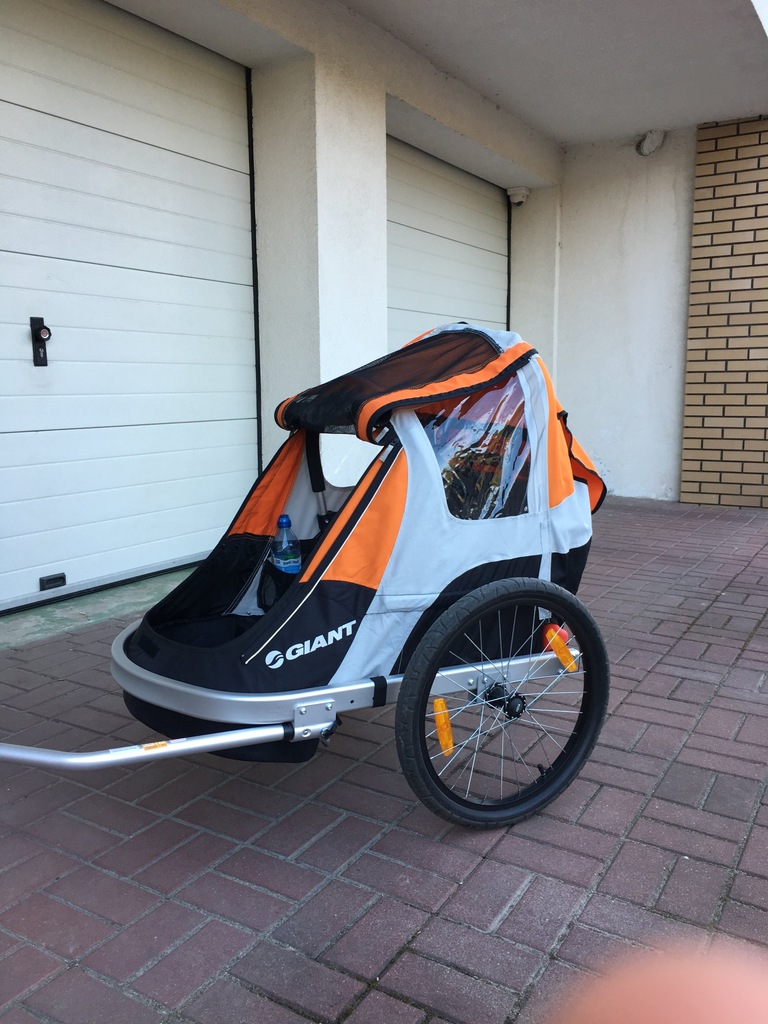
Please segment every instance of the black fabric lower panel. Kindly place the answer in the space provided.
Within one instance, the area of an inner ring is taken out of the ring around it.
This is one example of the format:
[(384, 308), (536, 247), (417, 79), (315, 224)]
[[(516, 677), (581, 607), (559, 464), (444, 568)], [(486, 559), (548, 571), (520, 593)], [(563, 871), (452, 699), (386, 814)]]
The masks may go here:
[(188, 577), (152, 609), (147, 616), (154, 629), (163, 635), (167, 627), (175, 623), (211, 617), (224, 614), (246, 587), (253, 573), (261, 563), (270, 538), (244, 534), (223, 538), (204, 562)]
[[(300, 601), (300, 585), (294, 602), (280, 603), (265, 617), (265, 628), (260, 630), (255, 643), (245, 649), (243, 656), (246, 665), (253, 678), (260, 678), (260, 692), (301, 689), (325, 686), (338, 669), (351, 645), (357, 630), (369, 607), (375, 593), (372, 589), (346, 582), (323, 580), (314, 587), (308, 600)], [(267, 645), (262, 641), (269, 636)]]
[(322, 581), (314, 587), (296, 582), (267, 614), (255, 617), (223, 616), (165, 624), (163, 631), (153, 628), (151, 612), (126, 640), (125, 655), (137, 666), (157, 675), (216, 690), (240, 693), (263, 693), (300, 690), (325, 686), (338, 669), (371, 602), (374, 591), (348, 582)]
[(235, 639), (253, 626), (256, 619), (251, 616), (242, 616), (229, 615), (210, 618), (193, 619), (166, 625), (162, 635), (167, 639), (177, 643), (188, 644), (202, 648), (216, 647)]
[(504, 579), (527, 577), (538, 577), (541, 565), (541, 555), (533, 555), (524, 557), (488, 563), (475, 567), (457, 578), (442, 592), (434, 603), (423, 613), (409, 637), (392, 669), (392, 674), (402, 674), (416, 647), (431, 626), (447, 608), (473, 590), (488, 583)]
[(591, 544), (591, 540), (585, 544), (566, 553), (555, 553), (552, 557), (551, 578), (554, 583), (576, 594), (585, 568)]
[[(156, 706), (142, 700), (124, 691), (123, 696), (126, 707), (134, 718), (161, 735), (174, 739), (230, 731), (241, 726), (203, 720)], [(301, 742), (276, 741), (263, 744), (256, 744), (220, 751), (211, 751), (216, 755), (230, 759), (254, 762), (289, 763), (302, 763), (308, 761), (316, 752), (320, 740), (299, 741)]]
[[(502, 579), (530, 577), (537, 578), (540, 572), (541, 556), (535, 555), (485, 564), (475, 568), (460, 576), (445, 589), (434, 603), (421, 617), (392, 669), (393, 674), (402, 674), (416, 647), (429, 628), (449, 606), (471, 591), (487, 583)], [(588, 557), (591, 541), (566, 553), (552, 554), (551, 581), (576, 595)]]

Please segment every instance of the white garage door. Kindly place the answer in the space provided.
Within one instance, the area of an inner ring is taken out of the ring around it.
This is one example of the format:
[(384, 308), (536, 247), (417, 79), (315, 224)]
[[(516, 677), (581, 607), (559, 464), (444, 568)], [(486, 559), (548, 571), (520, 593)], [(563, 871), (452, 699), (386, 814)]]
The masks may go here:
[(505, 191), (392, 138), (388, 140), (388, 262), (389, 344), (391, 350), (432, 327), (455, 321), (469, 321), (498, 330), (507, 328), (508, 279), (508, 209)]
[[(66, 579), (66, 592), (191, 560), (210, 549), (236, 510), (256, 472), (253, 290), (246, 92), (243, 68), (98, 0), (2, 0), (0, 18), (4, 52), (0, 72), (0, 609), (40, 599), (40, 586)], [(46, 367), (34, 367), (29, 317), (42, 317), (52, 332)]]

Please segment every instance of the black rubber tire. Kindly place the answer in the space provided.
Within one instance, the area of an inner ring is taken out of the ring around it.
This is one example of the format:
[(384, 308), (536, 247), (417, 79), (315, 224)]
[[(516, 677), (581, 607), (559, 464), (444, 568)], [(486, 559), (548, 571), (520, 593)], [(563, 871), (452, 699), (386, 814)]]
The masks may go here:
[[(413, 791), (429, 809), (452, 823), (475, 828), (507, 827), (541, 810), (571, 783), (591, 753), (600, 732), (608, 700), (609, 670), (607, 653), (598, 626), (582, 602), (562, 588), (541, 579), (514, 579), (492, 582), (468, 594), (445, 611), (425, 635), (410, 660), (402, 682), (396, 709), (396, 742), (402, 770)], [(544, 648), (543, 626), (550, 622), (565, 628), (575, 667), (569, 669)], [(451, 738), (441, 747), (435, 730), (436, 715), (429, 700), (441, 692), (448, 705)], [(473, 666), (472, 689), (458, 689), (439, 673), (451, 665)]]

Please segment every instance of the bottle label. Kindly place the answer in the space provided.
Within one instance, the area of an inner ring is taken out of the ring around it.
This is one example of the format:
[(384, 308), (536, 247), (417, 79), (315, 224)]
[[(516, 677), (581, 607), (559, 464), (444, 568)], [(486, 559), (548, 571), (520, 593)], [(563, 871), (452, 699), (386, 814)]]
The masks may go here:
[(276, 568), (283, 572), (291, 574), (299, 574), (301, 567), (301, 560), (300, 556), (296, 551), (285, 551), (273, 552), (272, 557), (272, 561)]

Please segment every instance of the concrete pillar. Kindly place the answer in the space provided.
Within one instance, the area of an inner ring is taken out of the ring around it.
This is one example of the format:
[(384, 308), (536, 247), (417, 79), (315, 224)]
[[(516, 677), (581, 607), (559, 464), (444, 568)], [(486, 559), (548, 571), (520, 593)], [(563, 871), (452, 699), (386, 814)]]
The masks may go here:
[(257, 71), (253, 76), (255, 181), (264, 446), (263, 458), (267, 462), (286, 435), (273, 424), (273, 410), (281, 399), (386, 353), (386, 132), (384, 87), (349, 75), (344, 68), (308, 56)]
[(523, 206), (511, 210), (510, 262), (510, 325), (538, 350), (554, 378), (557, 376), (560, 237), (560, 187), (533, 190)]

